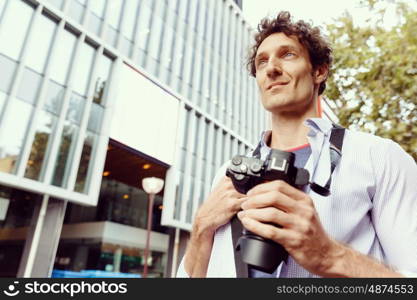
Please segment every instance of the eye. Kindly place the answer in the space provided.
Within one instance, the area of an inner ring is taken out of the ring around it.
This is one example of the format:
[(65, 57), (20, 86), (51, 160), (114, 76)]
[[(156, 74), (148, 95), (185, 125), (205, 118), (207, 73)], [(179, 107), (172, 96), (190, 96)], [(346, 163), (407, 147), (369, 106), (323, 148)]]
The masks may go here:
[(265, 65), (268, 61), (268, 59), (264, 58), (262, 58), (258, 60), (257, 63), (257, 67), (259, 67)]
[(289, 58), (295, 56), (296, 56), (296, 54), (292, 52), (285, 52), (283, 55), (284, 58)]

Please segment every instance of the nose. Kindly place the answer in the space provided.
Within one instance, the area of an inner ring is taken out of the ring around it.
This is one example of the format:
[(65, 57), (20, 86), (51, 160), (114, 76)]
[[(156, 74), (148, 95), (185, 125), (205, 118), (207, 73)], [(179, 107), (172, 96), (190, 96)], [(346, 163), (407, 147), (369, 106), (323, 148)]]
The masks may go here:
[(272, 58), (268, 63), (266, 71), (267, 76), (271, 79), (275, 79), (278, 76), (282, 75), (282, 70), (280, 65)]

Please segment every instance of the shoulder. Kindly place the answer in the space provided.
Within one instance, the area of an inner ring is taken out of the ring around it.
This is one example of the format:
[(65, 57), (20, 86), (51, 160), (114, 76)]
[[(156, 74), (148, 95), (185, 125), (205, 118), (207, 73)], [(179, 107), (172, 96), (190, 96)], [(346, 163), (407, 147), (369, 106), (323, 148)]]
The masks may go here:
[(413, 158), (396, 142), (390, 139), (384, 138), (368, 133), (349, 130), (346, 130), (344, 143), (342, 153), (347, 156), (354, 157), (357, 162), (366, 160), (371, 163), (376, 170), (381, 170), (388, 168), (400, 168), (404, 167), (409, 168), (415, 168), (416, 164)]

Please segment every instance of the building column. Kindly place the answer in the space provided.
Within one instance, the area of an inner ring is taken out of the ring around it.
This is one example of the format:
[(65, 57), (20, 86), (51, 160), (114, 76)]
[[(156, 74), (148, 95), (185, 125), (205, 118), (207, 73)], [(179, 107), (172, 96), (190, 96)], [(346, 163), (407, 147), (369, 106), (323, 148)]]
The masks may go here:
[(61, 233), (67, 202), (62, 200), (51, 198), (47, 195), (44, 195), (43, 200), (36, 206), (28, 232), (18, 272), (16, 277), (38, 277), (43, 278), (50, 277), (54, 263)]

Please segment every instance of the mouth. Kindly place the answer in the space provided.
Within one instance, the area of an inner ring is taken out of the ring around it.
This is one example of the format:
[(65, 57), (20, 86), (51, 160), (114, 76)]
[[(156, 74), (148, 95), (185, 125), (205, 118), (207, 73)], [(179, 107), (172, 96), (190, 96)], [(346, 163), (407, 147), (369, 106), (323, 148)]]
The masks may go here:
[(275, 82), (271, 84), (267, 87), (267, 90), (270, 90), (275, 87), (279, 86), (283, 86), (289, 83), (287, 82)]

